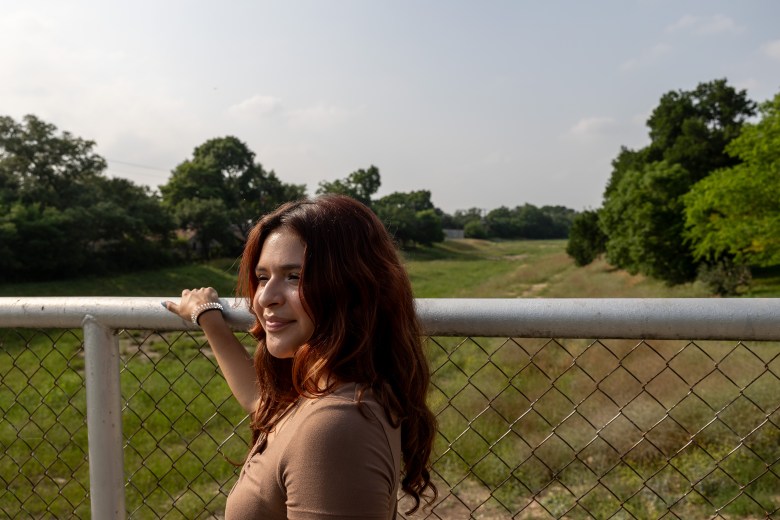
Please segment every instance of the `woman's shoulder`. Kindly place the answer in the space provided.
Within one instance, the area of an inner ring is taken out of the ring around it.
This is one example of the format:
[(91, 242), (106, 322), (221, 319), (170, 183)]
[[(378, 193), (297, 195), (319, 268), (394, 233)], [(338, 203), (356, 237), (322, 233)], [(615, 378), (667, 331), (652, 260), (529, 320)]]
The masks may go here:
[(382, 426), (382, 429), (396, 429), (391, 426), (382, 407), (377, 401), (370, 389), (364, 388), (355, 383), (345, 383), (340, 385), (327, 395), (305, 400), (301, 405), (301, 423), (308, 423), (312, 426), (317, 426), (331, 429), (344, 427), (346, 422), (358, 428)]
[[(361, 397), (355, 385), (342, 385), (329, 395), (303, 401), (296, 415), (295, 427), (288, 430), (288, 441), (279, 463), (279, 482), (290, 496), (300, 497), (313, 507), (329, 504), (324, 510), (333, 511), (347, 510), (368, 511), (379, 507), (380, 511), (393, 511), (400, 472), (400, 431), (390, 427), (379, 404), (365, 391)], [(327, 475), (349, 475), (348, 479), (328, 478)], [(388, 518), (386, 512), (365, 517)]]

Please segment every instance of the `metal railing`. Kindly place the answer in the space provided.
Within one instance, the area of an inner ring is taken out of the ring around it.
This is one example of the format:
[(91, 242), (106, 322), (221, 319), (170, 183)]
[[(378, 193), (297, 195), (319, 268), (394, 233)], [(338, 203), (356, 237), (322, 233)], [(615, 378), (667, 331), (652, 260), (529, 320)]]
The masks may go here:
[[(440, 422), (433, 467), (440, 494), (436, 504), (413, 518), (690, 518), (773, 517), (780, 514), (780, 299), (490, 300), (417, 300), (434, 379), (429, 401)], [(242, 460), (248, 435), (245, 415), (233, 400), (198, 329), (162, 309), (159, 298), (0, 298), (0, 516), (13, 517), (219, 517), (238, 469), (229, 462)], [(236, 331), (248, 329), (250, 314), (226, 300), (227, 318)], [(248, 349), (254, 348), (251, 338), (240, 336)]]

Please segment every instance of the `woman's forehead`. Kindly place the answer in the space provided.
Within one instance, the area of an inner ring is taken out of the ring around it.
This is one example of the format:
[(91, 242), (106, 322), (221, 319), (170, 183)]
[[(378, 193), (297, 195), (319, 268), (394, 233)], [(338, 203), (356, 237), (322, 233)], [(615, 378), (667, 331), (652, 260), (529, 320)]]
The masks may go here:
[(305, 245), (299, 235), (288, 228), (281, 227), (271, 232), (264, 241), (257, 263), (258, 267), (268, 265), (295, 265), (302, 266), (305, 252)]

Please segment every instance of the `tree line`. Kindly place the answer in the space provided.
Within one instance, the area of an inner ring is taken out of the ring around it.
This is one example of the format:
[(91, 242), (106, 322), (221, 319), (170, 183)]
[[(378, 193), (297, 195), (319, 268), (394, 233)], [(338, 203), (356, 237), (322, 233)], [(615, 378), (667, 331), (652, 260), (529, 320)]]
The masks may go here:
[(609, 263), (633, 273), (641, 273), (675, 285), (700, 279), (721, 295), (733, 294), (750, 281), (752, 268), (780, 265), (780, 94), (759, 105), (747, 97), (746, 91), (733, 88), (724, 78), (700, 84), (693, 90), (671, 91), (663, 95), (647, 121), (651, 144), (636, 150), (622, 147), (612, 164), (612, 172), (604, 192), (602, 207), (578, 214), (573, 221), (566, 250), (578, 265), (586, 265), (603, 253)]
[[(282, 182), (274, 171), (266, 171), (246, 144), (232, 136), (211, 139), (195, 148), (191, 157), (174, 167), (167, 182), (155, 190), (124, 179), (105, 176), (106, 160), (94, 152), (95, 142), (72, 135), (30, 114), (18, 121), (6, 116), (0, 116), (0, 281), (37, 280), (152, 268), (183, 262), (240, 254), (247, 233), (258, 218), (282, 203), (307, 196), (305, 186)], [(512, 238), (565, 238), (576, 213), (560, 206), (537, 208), (529, 203), (511, 210), (503, 207), (485, 213), (482, 209), (458, 210), (451, 216), (433, 205), (430, 191), (395, 192), (375, 199), (382, 182), (378, 167), (356, 170), (344, 179), (320, 182), (316, 193), (341, 193), (355, 198), (373, 209), (402, 247), (428, 245), (444, 240), (444, 227), (464, 229), (466, 236)]]

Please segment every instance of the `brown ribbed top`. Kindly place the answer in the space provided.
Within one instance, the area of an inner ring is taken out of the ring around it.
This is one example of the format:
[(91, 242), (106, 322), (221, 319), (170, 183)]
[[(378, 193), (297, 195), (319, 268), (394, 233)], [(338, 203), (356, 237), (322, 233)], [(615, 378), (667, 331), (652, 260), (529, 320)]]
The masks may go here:
[(225, 520), (271, 519), (275, 520), (357, 518), (372, 520), (391, 520), (395, 518), (400, 475), (401, 453), (400, 428), (392, 428), (380, 406), (369, 391), (364, 392), (360, 410), (356, 398), (357, 386), (352, 383), (342, 385), (327, 396), (314, 399), (302, 398), (280, 422), (264, 443), (262, 437), (249, 455), (227, 500)]

